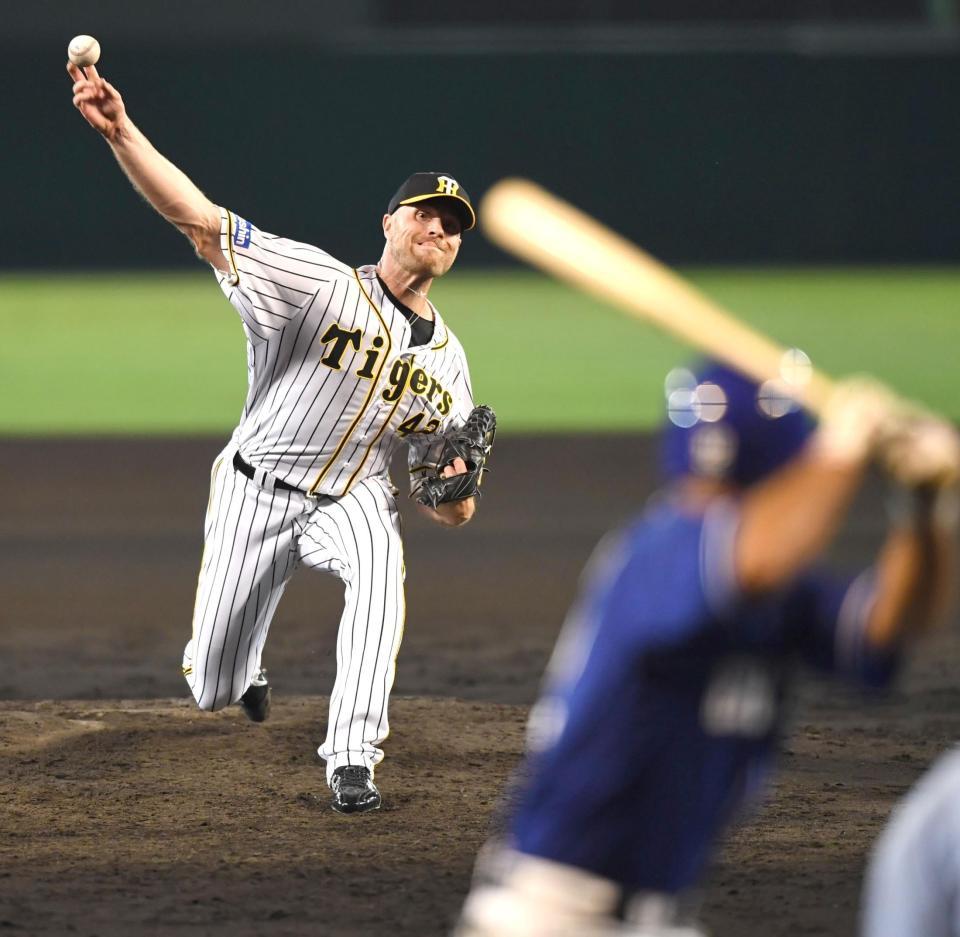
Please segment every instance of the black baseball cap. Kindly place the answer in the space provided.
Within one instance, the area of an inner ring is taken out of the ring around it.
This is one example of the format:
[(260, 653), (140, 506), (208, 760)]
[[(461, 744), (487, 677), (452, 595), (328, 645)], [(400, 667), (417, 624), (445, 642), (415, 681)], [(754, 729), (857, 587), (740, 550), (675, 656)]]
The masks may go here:
[(476, 215), (468, 194), (451, 174), (437, 172), (422, 172), (411, 175), (400, 187), (388, 204), (387, 213), (392, 215), (399, 207), (431, 199), (447, 198), (451, 200), (451, 207), (459, 216), (464, 231), (472, 229), (476, 223)]

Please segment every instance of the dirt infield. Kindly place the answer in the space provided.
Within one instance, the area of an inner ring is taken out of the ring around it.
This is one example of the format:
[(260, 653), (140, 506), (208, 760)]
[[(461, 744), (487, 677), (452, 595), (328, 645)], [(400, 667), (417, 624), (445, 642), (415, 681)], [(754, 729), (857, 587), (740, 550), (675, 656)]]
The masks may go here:
[[(639, 506), (652, 489), (649, 441), (611, 438), (505, 438), (499, 442), (481, 514), (462, 532), (434, 529), (406, 510), (408, 612), (385, 762), (377, 773), (386, 805), (377, 815), (346, 819), (330, 812), (316, 747), (322, 737), (341, 597), (336, 581), (299, 572), (280, 605), (264, 655), (275, 689), (274, 715), (264, 726), (252, 726), (237, 712), (199, 714), (188, 701), (178, 667), (192, 606), (209, 465), (220, 446), (217, 440), (2, 442), (0, 691), (0, 790), (4, 819), (0, 850), (0, 928), (12, 934), (144, 935), (325, 935), (439, 937), (447, 932), (468, 884), (472, 858), (492, 822), (497, 795), (520, 751), (524, 716), (582, 565), (600, 534)], [(872, 701), (815, 682), (803, 683), (780, 778), (768, 807), (731, 837), (707, 891), (704, 917), (720, 937), (853, 934), (863, 857), (895, 800), (960, 729), (956, 680), (960, 643), (953, 628), (924, 647), (894, 694)], [(859, 566), (882, 530), (881, 491), (872, 485), (835, 552), (838, 564)]]

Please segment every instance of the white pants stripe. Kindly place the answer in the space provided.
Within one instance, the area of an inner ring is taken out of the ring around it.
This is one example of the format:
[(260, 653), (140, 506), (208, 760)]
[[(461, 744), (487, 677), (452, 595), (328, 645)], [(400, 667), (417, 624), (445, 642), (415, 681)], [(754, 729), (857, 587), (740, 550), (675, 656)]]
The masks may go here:
[(389, 733), (388, 702), (404, 625), (403, 556), (399, 516), (394, 495), (381, 478), (367, 478), (341, 499), (310, 499), (294, 492), (262, 488), (233, 469), (232, 460), (235, 449), (232, 443), (215, 463), (191, 639), (184, 653), (184, 674), (201, 709), (217, 710), (237, 701), (261, 667), (263, 649), (273, 614), (289, 579), (299, 564), (335, 574), (345, 583), (345, 602), (337, 639), (337, 676), (331, 696), (327, 737), (318, 753), (327, 761), (327, 776), (343, 765), (364, 765), (372, 769), (384, 757), (380, 745)]

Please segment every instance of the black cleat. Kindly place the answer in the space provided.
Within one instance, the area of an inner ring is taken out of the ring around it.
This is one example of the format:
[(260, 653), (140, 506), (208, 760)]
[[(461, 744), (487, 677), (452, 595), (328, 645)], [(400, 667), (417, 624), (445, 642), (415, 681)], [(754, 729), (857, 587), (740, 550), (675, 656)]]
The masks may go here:
[(258, 723), (264, 722), (269, 715), (271, 694), (265, 671), (261, 670), (254, 678), (252, 683), (240, 698), (240, 703), (246, 716), (252, 721)]
[(347, 766), (336, 769), (333, 773), (330, 785), (333, 795), (331, 806), (335, 811), (346, 814), (364, 812), (379, 809), (381, 805), (381, 796), (372, 779), (370, 769), (360, 766)]

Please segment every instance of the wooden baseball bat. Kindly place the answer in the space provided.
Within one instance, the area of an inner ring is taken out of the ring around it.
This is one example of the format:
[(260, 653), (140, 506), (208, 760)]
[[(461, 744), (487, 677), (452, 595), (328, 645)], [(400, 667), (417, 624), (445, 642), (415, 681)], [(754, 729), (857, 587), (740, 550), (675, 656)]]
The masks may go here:
[[(770, 379), (783, 380), (782, 370), (786, 349), (752, 329), (634, 244), (529, 180), (509, 177), (495, 184), (482, 199), (479, 215), (486, 236), (503, 249), (635, 317), (650, 322), (710, 356), (725, 363), (760, 383)], [(834, 387), (832, 380), (814, 369), (802, 386), (791, 385), (794, 395), (815, 414), (821, 412)]]

